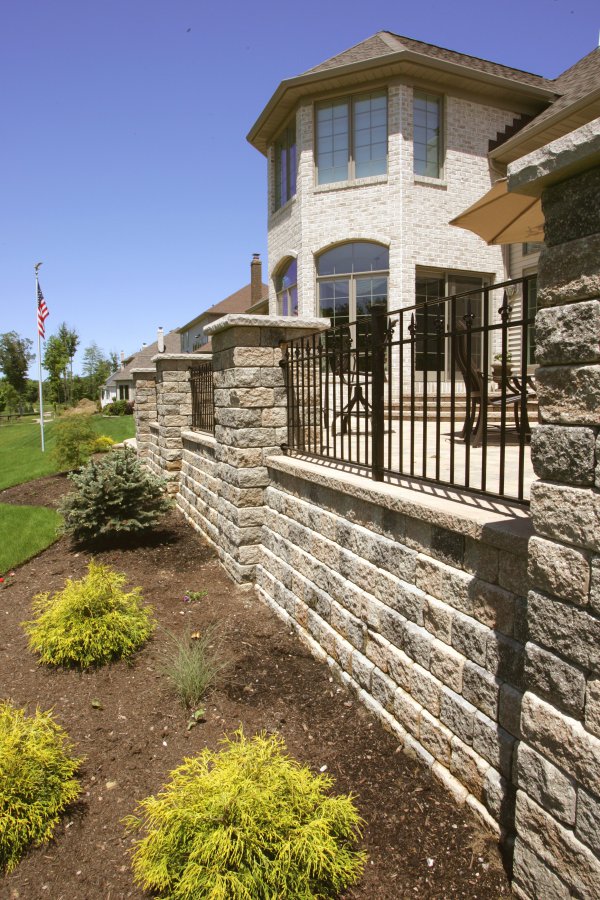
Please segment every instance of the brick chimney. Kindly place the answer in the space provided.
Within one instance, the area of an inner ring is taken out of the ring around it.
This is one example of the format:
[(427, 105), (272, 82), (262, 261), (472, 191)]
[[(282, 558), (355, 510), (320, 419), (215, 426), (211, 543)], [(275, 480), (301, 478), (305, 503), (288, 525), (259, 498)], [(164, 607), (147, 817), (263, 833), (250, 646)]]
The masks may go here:
[(261, 300), (263, 295), (262, 278), (262, 264), (259, 253), (254, 253), (251, 263), (251, 305), (253, 305)]

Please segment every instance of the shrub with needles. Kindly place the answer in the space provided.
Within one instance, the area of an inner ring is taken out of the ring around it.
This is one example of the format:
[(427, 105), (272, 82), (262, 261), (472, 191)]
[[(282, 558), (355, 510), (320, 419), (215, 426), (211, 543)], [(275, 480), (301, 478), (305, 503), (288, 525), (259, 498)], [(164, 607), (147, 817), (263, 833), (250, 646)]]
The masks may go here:
[(156, 626), (151, 608), (142, 604), (141, 589), (137, 587), (127, 593), (123, 588), (127, 577), (106, 566), (90, 562), (87, 575), (79, 580), (67, 579), (64, 589), (52, 595), (48, 592), (40, 593), (33, 598), (34, 618), (22, 624), (29, 637), (29, 648), (38, 654), (42, 662), (51, 665), (77, 665), (83, 668), (106, 663), (114, 659), (128, 657), (146, 642)]
[(16, 708), (7, 702), (0, 702), (0, 870), (11, 871), (30, 844), (40, 845), (50, 839), (63, 811), (79, 795), (80, 787), (74, 776), (82, 760), (71, 757), (72, 745), (66, 733), (53, 719), (50, 713), (37, 710), (34, 716), (26, 715), (25, 710)]
[(137, 815), (126, 818), (127, 829), (145, 833), (133, 848), (133, 866), (136, 883), (168, 900), (274, 900), (279, 897), (297, 900), (323, 900), (334, 897), (358, 880), (364, 866), (365, 854), (355, 849), (362, 822), (350, 796), (329, 796), (333, 781), (327, 775), (315, 775), (285, 754), (285, 745), (280, 737), (261, 735), (247, 740), (241, 730), (231, 738), (224, 739), (221, 753), (206, 749), (171, 773), (171, 780), (161, 792), (140, 802)]

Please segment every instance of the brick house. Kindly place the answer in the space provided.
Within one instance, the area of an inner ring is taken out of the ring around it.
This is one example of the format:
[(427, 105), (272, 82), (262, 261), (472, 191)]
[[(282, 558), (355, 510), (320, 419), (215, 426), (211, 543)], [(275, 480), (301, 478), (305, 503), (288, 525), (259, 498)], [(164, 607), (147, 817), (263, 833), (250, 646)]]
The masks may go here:
[(599, 115), (597, 92), (600, 52), (595, 50), (554, 80), (381, 31), (356, 46), (279, 85), (249, 133), (248, 141), (268, 159), (268, 240), (269, 308), (271, 315), (329, 316), (334, 324), (354, 319), (376, 305), (396, 309), (427, 299), (457, 293), (536, 271), (540, 245), (489, 246), (475, 235), (449, 226), (449, 222), (484, 194), (499, 177), (505, 176), (507, 163)]

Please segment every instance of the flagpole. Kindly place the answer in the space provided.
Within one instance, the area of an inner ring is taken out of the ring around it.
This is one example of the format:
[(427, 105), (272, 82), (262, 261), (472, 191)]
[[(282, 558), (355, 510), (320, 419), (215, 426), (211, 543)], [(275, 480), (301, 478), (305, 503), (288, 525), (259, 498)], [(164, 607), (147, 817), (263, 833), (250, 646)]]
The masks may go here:
[(41, 336), (38, 317), (37, 313), (39, 305), (39, 289), (38, 270), (42, 263), (39, 263), (34, 266), (36, 287), (35, 293), (36, 299), (36, 319), (38, 338), (38, 376), (39, 398), (40, 423), (41, 437), (41, 450), (45, 453), (44, 428), (43, 394), (42, 383), (41, 341)]

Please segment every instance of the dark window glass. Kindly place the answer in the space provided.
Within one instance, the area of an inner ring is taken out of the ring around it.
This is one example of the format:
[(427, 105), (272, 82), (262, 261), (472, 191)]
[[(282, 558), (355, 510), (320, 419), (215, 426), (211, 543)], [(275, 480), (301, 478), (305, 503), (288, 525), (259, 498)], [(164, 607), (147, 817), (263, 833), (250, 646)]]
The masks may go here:
[(275, 209), (279, 208), (296, 194), (297, 165), (296, 132), (295, 124), (286, 128), (275, 143)]
[[(537, 277), (534, 277), (526, 283), (527, 297), (527, 319), (534, 319), (537, 311)], [(527, 345), (528, 349), (527, 362), (529, 366), (535, 364), (535, 328), (533, 324), (528, 327)]]
[(370, 242), (355, 242), (341, 245), (320, 255), (317, 261), (317, 275), (322, 276), (373, 271), (387, 271), (389, 267), (389, 251), (387, 247)]
[(277, 296), (277, 300), (278, 314), (286, 316), (298, 316), (297, 275), (297, 260), (293, 259), (288, 265), (284, 271), (275, 277), (275, 285)]
[(415, 91), (413, 105), (413, 164), (415, 174), (431, 177), (440, 178), (441, 172), (441, 98), (431, 95)]

